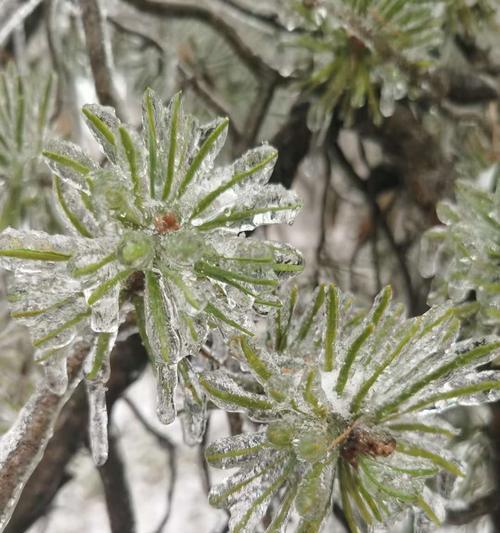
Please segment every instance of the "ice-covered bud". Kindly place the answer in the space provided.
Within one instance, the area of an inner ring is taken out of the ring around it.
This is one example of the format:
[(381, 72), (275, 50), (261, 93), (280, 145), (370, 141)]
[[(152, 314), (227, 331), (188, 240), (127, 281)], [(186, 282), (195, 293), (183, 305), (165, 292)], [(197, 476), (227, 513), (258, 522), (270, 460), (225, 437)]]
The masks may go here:
[(120, 262), (126, 266), (137, 269), (144, 269), (148, 267), (152, 261), (154, 256), (154, 244), (151, 237), (139, 232), (128, 232), (123, 236), (118, 248), (118, 257)]
[(277, 420), (270, 423), (267, 428), (266, 432), (268, 441), (276, 448), (288, 448), (292, 443), (295, 433), (295, 429), (293, 425), (290, 421), (284, 420)]

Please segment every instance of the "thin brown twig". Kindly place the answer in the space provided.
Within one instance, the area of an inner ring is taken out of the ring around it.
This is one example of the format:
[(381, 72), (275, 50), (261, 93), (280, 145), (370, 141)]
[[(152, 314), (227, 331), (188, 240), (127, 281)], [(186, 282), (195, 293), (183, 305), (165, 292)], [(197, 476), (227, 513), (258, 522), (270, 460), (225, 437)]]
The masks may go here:
[(207, 442), (209, 430), (210, 422), (210, 414), (208, 413), (207, 421), (205, 431), (202, 438), (202, 441), (198, 447), (198, 457), (200, 465), (201, 471), (201, 475), (202, 485), (205, 492), (208, 496), (211, 486), (211, 482), (210, 475), (208, 468), (207, 462), (205, 458), (204, 452)]
[(190, 71), (186, 65), (179, 63), (177, 67), (184, 80), (186, 85), (192, 88), (192, 89), (217, 115), (221, 116), (228, 117), (230, 121), (229, 133), (233, 136), (233, 138), (236, 143), (240, 142), (242, 137), (242, 133), (226, 104), (215, 94), (213, 92), (206, 83)]
[(372, 211), (372, 213), (377, 225), (379, 225), (385, 236), (398, 262), (403, 280), (407, 298), (407, 302), (410, 314), (414, 315), (417, 303), (409, 269), (403, 252), (398, 245), (390, 228), (377, 202), (375, 197), (368, 188), (368, 183), (359, 176), (350, 162), (347, 158), (337, 142), (333, 142), (331, 147), (337, 160), (348, 176), (364, 195)]
[(327, 153), (325, 159), (326, 165), (324, 176), (324, 184), (322, 193), (320, 213), (319, 215), (320, 219), (320, 233), (315, 253), (316, 265), (315, 282), (319, 284), (320, 279), (323, 256), (325, 250), (327, 227), (326, 213), (328, 204), (331, 176), (331, 163)]
[(250, 7), (244, 6), (235, 0), (219, 0), (219, 2), (233, 9), (240, 14), (251, 18), (276, 30), (287, 32), (294, 31), (286, 27), (280, 20), (278, 14), (269, 13), (267, 14)]
[(168, 452), (168, 466), (170, 474), (170, 482), (167, 489), (167, 508), (158, 526), (155, 528), (154, 533), (161, 533), (166, 525), (170, 517), (172, 509), (172, 504), (175, 486), (177, 478), (177, 457), (176, 446), (171, 440), (156, 429), (144, 416), (134, 403), (127, 396), (123, 396), (123, 399), (134, 415), (148, 433), (155, 437), (160, 446)]
[(472, 502), (466, 507), (462, 509), (447, 509), (445, 524), (459, 526), (468, 524), (481, 517), (491, 513), (500, 507), (500, 502), (498, 499), (498, 495), (496, 492), (492, 492)]
[(98, 468), (104, 490), (105, 497), (110, 525), (112, 533), (132, 533), (136, 532), (135, 521), (131, 497), (126, 477), (124, 463), (115, 437), (111, 431), (108, 437), (108, 445), (109, 449), (107, 461), (103, 465)]
[(103, 105), (114, 107), (118, 116), (123, 118), (123, 110), (114, 85), (110, 65), (110, 60), (108, 50), (106, 45), (107, 39), (101, 8), (98, 0), (80, 0), (81, 15), (89, 58), (95, 86), (96, 92), (99, 102)]
[(147, 0), (124, 0), (122, 1), (134, 7), (142, 12), (161, 17), (167, 17), (197, 20), (212, 27), (216, 31), (223, 37), (251, 72), (258, 78), (276, 78), (281, 84), (289, 81), (288, 77), (283, 75), (277, 70), (268, 64), (257, 54), (253, 50), (249, 45), (245, 43), (238, 33), (234, 26), (229, 23), (222, 17), (207, 7), (190, 3), (169, 1)]
[(278, 84), (278, 78), (274, 76), (268, 80), (262, 81), (259, 85), (259, 89), (254, 103), (249, 111), (244, 129), (244, 134), (238, 147), (238, 151), (243, 151), (254, 145), (256, 141), (262, 125), (268, 114), (269, 108), (272, 102), (276, 88)]

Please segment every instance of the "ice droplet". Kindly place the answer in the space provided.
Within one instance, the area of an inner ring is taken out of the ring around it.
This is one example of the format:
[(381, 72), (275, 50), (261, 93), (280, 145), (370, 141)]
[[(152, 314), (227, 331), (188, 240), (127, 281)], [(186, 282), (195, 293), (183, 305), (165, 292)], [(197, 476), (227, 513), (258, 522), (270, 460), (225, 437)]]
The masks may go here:
[(175, 400), (174, 396), (177, 383), (177, 369), (176, 365), (171, 365), (161, 362), (157, 363), (157, 415), (161, 423), (168, 425), (175, 420), (176, 414)]
[(99, 466), (103, 465), (106, 461), (108, 456), (108, 434), (107, 430), (108, 422), (108, 417), (106, 405), (106, 388), (104, 382), (100, 380), (86, 382), (88, 402), (89, 404), (89, 438), (92, 457), (95, 464)]
[(60, 396), (66, 392), (68, 384), (67, 364), (66, 354), (64, 350), (53, 355), (43, 363), (47, 386), (51, 391)]

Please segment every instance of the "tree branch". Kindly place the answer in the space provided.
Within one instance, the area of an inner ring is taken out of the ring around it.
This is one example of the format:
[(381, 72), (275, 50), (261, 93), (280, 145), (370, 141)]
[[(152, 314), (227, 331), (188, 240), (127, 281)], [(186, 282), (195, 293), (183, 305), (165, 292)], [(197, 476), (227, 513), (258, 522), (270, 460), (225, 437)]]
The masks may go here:
[(261, 78), (274, 78), (283, 83), (289, 80), (288, 78), (269, 65), (258, 55), (242, 40), (234, 26), (225, 21), (222, 17), (206, 7), (194, 4), (169, 1), (149, 0), (122, 0), (126, 3), (132, 6), (143, 13), (146, 13), (160, 17), (168, 17), (197, 20), (210, 26), (223, 37), (243, 62), (256, 77)]
[(123, 399), (139, 422), (148, 433), (155, 437), (161, 447), (167, 451), (168, 457), (168, 465), (171, 478), (167, 488), (167, 508), (162, 519), (157, 527), (155, 528), (154, 533), (162, 533), (171, 515), (173, 497), (177, 475), (177, 463), (176, 446), (170, 439), (160, 432), (151, 424), (148, 421), (133, 402), (127, 397), (123, 397)]
[[(2, 47), (15, 29), (35, 10), (42, 1), (43, 0), (29, 0), (21, 5), (15, 6), (15, 3), (10, 2), (13, 8), (12, 13), (7, 13), (7, 19), (3, 19), (5, 23), (0, 28), (0, 47)], [(6, 15), (2, 12), (0, 12), (2, 18)], [(11, 6), (8, 5), (7, 8)]]
[(103, 105), (114, 107), (118, 116), (123, 117), (121, 105), (114, 86), (110, 65), (109, 51), (106, 45), (107, 41), (101, 8), (98, 0), (80, 0), (81, 14), (89, 58), (95, 86), (96, 92), (99, 102)]
[(357, 188), (363, 193), (372, 211), (373, 218), (382, 230), (390, 245), (398, 262), (404, 282), (406, 292), (408, 308), (412, 317), (416, 314), (417, 303), (409, 269), (403, 252), (398, 245), (390, 228), (376, 200), (375, 196), (369, 189), (369, 184), (359, 176), (341, 149), (337, 142), (333, 142), (331, 147), (338, 162)]
[(241, 5), (237, 0), (219, 0), (219, 2), (228, 6), (240, 14), (254, 19), (276, 30), (287, 32), (291, 31), (279, 20), (278, 15), (271, 13), (267, 14), (260, 12), (255, 9)]
[(260, 130), (269, 110), (269, 108), (272, 102), (277, 84), (277, 79), (274, 78), (269, 80), (262, 82), (257, 93), (256, 99), (249, 112), (244, 129), (245, 134), (241, 140), (238, 151), (243, 151), (254, 145)]
[(309, 103), (300, 100), (292, 106), (287, 120), (269, 143), (278, 150), (278, 158), (271, 177), (270, 181), (276, 183), (281, 183), (288, 189), (292, 184), (300, 164), (309, 151), (312, 137), (312, 134), (307, 125), (307, 117), (310, 106)]
[[(42, 459), (32, 474), (23, 491), (20, 500), (4, 533), (21, 533), (29, 529), (34, 522), (46, 513), (52, 501), (59, 490), (69, 479), (65, 469), (70, 460), (86, 440), (88, 423), (88, 410), (85, 389), (82, 383), (60, 413), (54, 433), (48, 444)], [(147, 363), (148, 358), (139, 335), (137, 334), (117, 343), (111, 355), (111, 375), (107, 385), (108, 390), (106, 397), (108, 408), (111, 411), (115, 402), (122, 394), (124, 390), (140, 376)], [(3, 482), (0, 486), (0, 492), (3, 488)]]
[(98, 470), (102, 481), (110, 524), (112, 533), (134, 533), (136, 529), (135, 526), (135, 519), (129, 490), (125, 472), (125, 468), (115, 436), (110, 431), (108, 439), (109, 452), (107, 461)]
[(81, 375), (83, 362), (88, 352), (88, 345), (80, 343), (75, 346), (73, 354), (68, 360), (68, 390), (61, 397), (49, 390), (44, 380), (40, 383), (30, 399), (20, 412), (16, 421), (9, 431), (2, 437), (0, 449), (0, 531), (4, 528), (10, 519), (24, 486), (39, 462), (52, 435), (59, 413), (72, 394), (81, 379)]
[(463, 509), (448, 509), (447, 512), (445, 524), (450, 525), (455, 525), (459, 526), (468, 524), (481, 517), (498, 510), (500, 506), (497, 493), (493, 492), (482, 497), (474, 501), (467, 507)]

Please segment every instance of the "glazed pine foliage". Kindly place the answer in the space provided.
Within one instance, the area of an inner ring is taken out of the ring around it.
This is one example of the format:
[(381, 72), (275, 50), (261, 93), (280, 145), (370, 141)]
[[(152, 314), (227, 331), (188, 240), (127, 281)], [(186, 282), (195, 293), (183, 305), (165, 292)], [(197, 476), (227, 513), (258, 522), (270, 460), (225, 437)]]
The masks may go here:
[[(42, 232), (7, 230), (0, 235), (0, 266), (15, 271), (15, 281), (11, 291), (14, 315), (30, 326), (39, 359), (54, 359), (54, 353), (70, 345), (75, 338), (93, 332), (96, 337), (87, 376), (90, 381), (107, 379), (107, 358), (130, 300), (134, 303), (139, 327), (149, 350), (158, 376), (159, 418), (167, 424), (175, 419), (174, 392), (177, 381), (177, 364), (187, 355), (196, 354), (211, 327), (223, 326), (241, 334), (251, 335), (253, 324), (248, 312), (254, 305), (260, 308), (280, 306), (273, 292), (281, 281), (302, 270), (301, 254), (286, 244), (245, 238), (243, 232), (264, 224), (292, 222), (300, 206), (297, 196), (280, 185), (267, 185), (277, 154), (272, 147), (265, 145), (249, 151), (231, 165), (215, 168), (214, 160), (224, 144), (229, 120), (221, 118), (201, 127), (194, 117), (184, 113), (180, 95), (176, 95), (166, 108), (150, 90), (144, 94), (142, 135), (117, 119), (112, 109), (91, 105), (83, 107), (83, 115), (107, 158), (103, 165), (96, 163), (77, 146), (68, 142), (51, 142), (43, 153), (54, 173), (54, 196), (70, 236), (50, 235)], [(186, 363), (180, 367), (184, 382), (192, 375)]]
[(441, 302), (448, 298), (458, 302), (472, 298), (480, 303), (480, 314), (484, 324), (497, 325), (500, 318), (500, 275), (498, 266), (500, 254), (500, 203), (499, 190), (491, 192), (465, 181), (458, 181), (456, 187), (456, 202), (444, 201), (438, 205), (437, 214), (444, 226), (438, 226), (426, 232), (422, 244), (422, 274), (429, 277), (434, 276), (429, 297), (429, 303)]
[(52, 92), (52, 76), (42, 78), (41, 86), (35, 86), (35, 78), (19, 75), (11, 63), (8, 69), (0, 74), (0, 185), (1, 189), (0, 214), (0, 230), (10, 225), (15, 227), (24, 219), (40, 218), (40, 209), (44, 212), (41, 178), (36, 174), (37, 160), (41, 153), (44, 135), (51, 110)]
[(279, 506), (272, 506), (272, 520), (266, 532), (284, 531), (294, 508), (301, 519), (296, 531), (318, 532), (330, 512), (333, 498), (340, 502), (352, 531), (360, 531), (363, 524), (385, 523), (406, 508), (420, 510), (429, 520), (438, 524), (442, 517), (439, 509), (433, 509), (426, 481), (444, 471), (455, 477), (463, 475), (459, 462), (446, 447), (456, 431), (438, 416), (441, 411), (457, 404), (474, 404), (497, 399), (500, 395), (500, 372), (475, 370), (500, 354), (500, 340), (493, 338), (458, 341), (459, 323), (451, 306), (437, 306), (418, 318), (405, 319), (403, 306), (391, 304), (391, 289), (386, 287), (379, 295), (368, 313), (357, 317), (350, 309), (350, 300), (334, 286), (320, 286), (307, 308), (298, 317), (293, 313), (297, 298), (294, 291), (287, 305), (277, 312), (270, 339), (265, 346), (243, 336), (238, 340), (242, 367), (250, 372), (255, 381), (239, 379), (222, 370), (203, 374), (200, 381), (214, 403), (225, 410), (246, 412), (252, 419), (265, 423), (261, 431), (222, 439), (210, 445), (206, 451), (206, 459), (215, 467), (240, 469), (222, 484), (212, 489), (210, 500), (213, 505), (231, 510), (231, 532), (254, 532), (272, 501), (279, 500)]
[(375, 120), (391, 115), (396, 101), (406, 96), (414, 74), (419, 68), (429, 68), (433, 61), (432, 52), (442, 43), (445, 2), (432, 0), (414, 0), (402, 2), (398, 0), (327, 0), (316, 3), (316, 8), (299, 7), (309, 31), (300, 39), (300, 44), (314, 52), (314, 71), (307, 83), (311, 89), (317, 89), (318, 101), (314, 108), (313, 124), (321, 125), (334, 108), (339, 109), (343, 118), (349, 120), (353, 111), (366, 105)]

